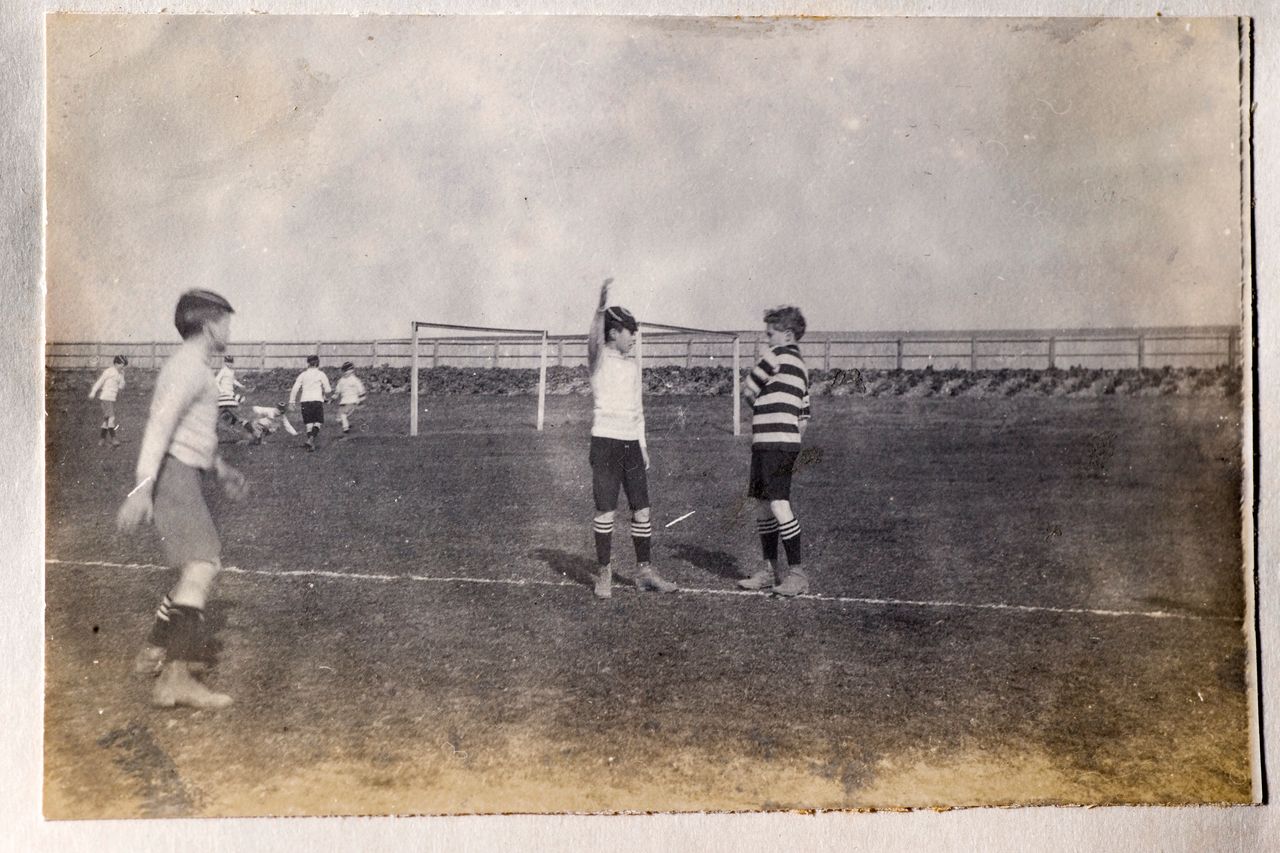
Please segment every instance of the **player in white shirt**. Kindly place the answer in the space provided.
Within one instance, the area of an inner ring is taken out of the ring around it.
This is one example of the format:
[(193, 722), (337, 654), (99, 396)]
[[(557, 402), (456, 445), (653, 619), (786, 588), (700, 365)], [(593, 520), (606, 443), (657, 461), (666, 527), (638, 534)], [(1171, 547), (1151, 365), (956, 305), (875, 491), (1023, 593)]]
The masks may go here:
[(234, 357), (230, 355), (225, 355), (223, 360), (224, 364), (215, 376), (219, 392), (218, 396), (219, 416), (221, 422), (234, 429), (240, 428), (245, 422), (241, 419), (236, 411), (243, 400), (243, 395), (237, 393), (237, 389), (244, 390), (245, 386), (235, 378)]
[(349, 416), (364, 402), (367, 395), (365, 384), (354, 374), (354, 364), (348, 360), (341, 366), (342, 374), (336, 384), (334, 394), (338, 402), (343, 434), (349, 433), (350, 428)]
[(136, 467), (136, 483), (116, 515), (119, 529), (129, 533), (142, 523), (153, 521), (168, 562), (178, 571), (177, 581), (161, 601), (147, 643), (134, 661), (137, 672), (159, 674), (152, 693), (152, 703), (160, 707), (183, 705), (203, 709), (219, 709), (231, 704), (230, 696), (212, 691), (193, 676), (207, 667), (205, 609), (214, 579), (221, 569), (221, 542), (204, 494), (206, 479), (215, 475), (230, 499), (240, 500), (248, 493), (245, 477), (219, 457), (217, 429), (217, 386), (208, 368), (209, 357), (226, 349), (233, 310), (224, 298), (210, 291), (196, 290), (182, 294), (175, 311), (175, 325), (184, 342), (159, 371)]
[(619, 487), (625, 492), (632, 515), (630, 530), (638, 563), (634, 583), (639, 590), (673, 592), (677, 585), (658, 576), (650, 564), (652, 531), (646, 473), (649, 465), (643, 408), (641, 365), (632, 352), (638, 324), (629, 311), (619, 306), (608, 306), (608, 290), (612, 279), (606, 280), (601, 288), (600, 299), (588, 336), (588, 360), (593, 396), (593, 419), (589, 460), (592, 469), (595, 510), (593, 528), (599, 571), (595, 585), (596, 597), (611, 597), (611, 546)]
[(290, 435), (297, 435), (297, 432), (284, 413), (287, 408), (287, 403), (279, 406), (251, 406), (253, 416), (245, 425), (245, 430), (251, 434), (253, 444), (261, 444), (263, 436), (273, 434), (279, 427), (283, 427), (284, 431)]
[(128, 365), (127, 357), (118, 354), (113, 360), (113, 364), (104, 370), (92, 387), (88, 399), (99, 397), (103, 419), (100, 428), (100, 445), (105, 445), (109, 439), (112, 447), (120, 445), (117, 435), (118, 426), (115, 415), (114, 406), (120, 392), (126, 385), (123, 369)]
[(300, 403), (304, 426), (307, 434), (306, 445), (308, 452), (314, 451), (319, 433), (324, 421), (323, 401), (332, 391), (328, 377), (319, 368), (319, 356), (312, 355), (307, 357), (308, 368), (298, 376), (291, 390), (289, 401), (290, 411), (294, 408), (295, 404)]

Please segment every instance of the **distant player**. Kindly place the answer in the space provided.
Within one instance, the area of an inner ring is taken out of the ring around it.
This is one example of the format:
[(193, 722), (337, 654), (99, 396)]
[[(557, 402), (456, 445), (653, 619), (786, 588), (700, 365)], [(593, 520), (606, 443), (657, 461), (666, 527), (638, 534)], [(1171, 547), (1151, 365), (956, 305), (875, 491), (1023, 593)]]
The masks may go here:
[(282, 404), (278, 406), (251, 406), (253, 416), (245, 425), (245, 429), (249, 434), (253, 444), (257, 445), (262, 443), (263, 436), (273, 434), (280, 426), (290, 435), (298, 435), (296, 430), (285, 415), (288, 404)]
[(645, 591), (673, 592), (677, 585), (658, 576), (650, 565), (652, 532), (646, 474), (649, 465), (643, 408), (641, 364), (631, 353), (639, 324), (625, 308), (608, 305), (609, 279), (604, 282), (588, 338), (588, 358), (593, 396), (593, 419), (589, 460), (592, 470), (595, 511), (593, 527), (599, 571), (595, 585), (595, 595), (601, 598), (611, 597), (611, 548), (619, 486), (624, 490), (632, 513), (631, 534), (637, 561), (636, 587)]
[(342, 373), (336, 384), (334, 394), (337, 398), (339, 405), (339, 411), (343, 434), (349, 433), (350, 428), (349, 416), (366, 400), (367, 391), (363, 382), (355, 375), (353, 362), (347, 361), (341, 367)]
[(226, 349), (232, 308), (224, 298), (210, 291), (194, 290), (181, 295), (175, 313), (175, 324), (184, 344), (166, 362), (158, 375), (136, 468), (136, 484), (117, 513), (118, 528), (127, 532), (153, 519), (168, 562), (180, 571), (177, 582), (161, 602), (147, 643), (134, 662), (138, 672), (160, 672), (152, 694), (152, 703), (163, 708), (178, 705), (214, 709), (232, 704), (229, 696), (209, 690), (192, 675), (202, 662), (204, 609), (214, 579), (220, 570), (220, 541), (202, 491), (209, 471), (214, 473), (230, 498), (237, 500), (245, 496), (248, 487), (242, 475), (223, 461), (217, 453), (218, 387), (207, 366), (210, 357)]
[(244, 390), (245, 386), (236, 379), (234, 365), (234, 356), (226, 355), (223, 360), (223, 365), (216, 375), (216, 380), (219, 392), (218, 396), (219, 418), (227, 426), (233, 429), (239, 429), (244, 423), (237, 410), (244, 397), (237, 390)]
[(289, 401), (290, 410), (300, 401), (306, 437), (306, 447), (309, 453), (314, 451), (319, 434), (324, 421), (324, 400), (331, 392), (331, 386), (326, 374), (319, 367), (319, 356), (312, 355), (307, 357), (308, 368), (298, 376), (291, 390)]
[[(792, 477), (801, 446), (801, 439), (811, 415), (807, 369), (797, 345), (805, 333), (806, 321), (798, 308), (787, 306), (768, 311), (764, 316), (768, 344), (760, 360), (748, 377), (745, 393), (752, 406), (752, 447), (749, 493), (757, 501), (757, 524), (765, 565), (749, 577), (738, 582), (741, 589), (756, 590), (770, 587), (779, 596), (793, 596), (809, 592), (808, 577), (802, 563), (801, 529), (790, 503)], [(780, 537), (786, 554), (789, 574), (779, 582), (778, 544)]]
[(118, 425), (115, 414), (115, 404), (119, 393), (126, 385), (124, 370), (128, 363), (127, 357), (118, 354), (113, 360), (113, 364), (105, 369), (93, 385), (89, 394), (89, 400), (99, 397), (103, 418), (100, 428), (100, 445), (106, 445), (109, 439), (112, 447), (120, 445), (117, 435)]

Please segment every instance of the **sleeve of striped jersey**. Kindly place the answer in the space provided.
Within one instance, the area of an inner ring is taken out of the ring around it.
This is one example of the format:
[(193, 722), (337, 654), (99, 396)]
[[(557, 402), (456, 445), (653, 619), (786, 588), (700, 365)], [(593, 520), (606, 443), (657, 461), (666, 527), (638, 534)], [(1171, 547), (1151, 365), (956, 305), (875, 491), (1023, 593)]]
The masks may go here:
[(812, 413), (809, 394), (806, 392), (803, 397), (799, 417), (798, 415), (799, 420), (808, 420), (812, 418)]
[(771, 350), (758, 362), (749, 375), (747, 381), (747, 395), (753, 398), (759, 395), (768, 381), (777, 371), (777, 362), (775, 354)]

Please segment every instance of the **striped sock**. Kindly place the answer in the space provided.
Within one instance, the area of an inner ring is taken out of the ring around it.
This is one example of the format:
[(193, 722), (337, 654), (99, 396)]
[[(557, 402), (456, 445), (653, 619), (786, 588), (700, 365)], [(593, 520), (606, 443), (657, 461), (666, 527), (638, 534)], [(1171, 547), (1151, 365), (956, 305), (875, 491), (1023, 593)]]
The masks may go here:
[(638, 564), (646, 564), (650, 563), (651, 551), (652, 526), (650, 521), (641, 522), (634, 520), (631, 523), (630, 530)]
[(196, 661), (201, 659), (203, 650), (202, 633), (204, 614), (203, 609), (182, 605), (172, 605), (170, 612), (169, 631), (166, 644), (167, 659), (171, 661)]
[(770, 517), (766, 519), (757, 519), (757, 530), (760, 537), (763, 558), (771, 563), (777, 560), (778, 554), (779, 530), (779, 523), (775, 518)]
[(153, 646), (167, 647), (170, 627), (171, 612), (173, 607), (171, 599), (166, 595), (162, 600), (155, 614), (155, 619), (148, 637), (148, 643)]
[(611, 519), (606, 521), (597, 519), (592, 522), (598, 564), (602, 567), (609, 565), (611, 557), (611, 546), (614, 523)]
[(801, 529), (797, 518), (793, 518), (780, 526), (780, 534), (787, 558), (788, 566), (799, 566), (802, 562)]

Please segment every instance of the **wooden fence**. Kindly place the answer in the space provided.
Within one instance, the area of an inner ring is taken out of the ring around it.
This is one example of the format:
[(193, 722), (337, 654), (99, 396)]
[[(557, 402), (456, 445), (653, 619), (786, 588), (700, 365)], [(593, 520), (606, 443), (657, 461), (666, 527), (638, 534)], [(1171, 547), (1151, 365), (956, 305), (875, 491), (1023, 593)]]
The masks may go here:
[[(925, 332), (809, 332), (800, 345), (806, 361), (813, 369), (917, 369), (1090, 368), (1214, 367), (1241, 363), (1240, 330), (1226, 326), (1172, 328)], [(350, 360), (359, 367), (407, 367), (410, 363), (412, 340), (403, 338), (367, 341), (275, 342), (237, 342), (228, 347), (239, 369), (304, 368), (306, 355), (318, 355), (327, 368)], [(542, 338), (534, 336), (422, 336), (419, 353), (422, 365), (473, 368), (538, 368)], [(125, 355), (133, 368), (155, 368), (179, 346), (176, 342), (47, 342), (45, 362), (47, 369), (103, 368), (118, 354)], [(644, 333), (645, 366), (731, 366), (733, 340), (680, 333)], [(550, 367), (586, 364), (586, 341), (583, 335), (550, 335)], [(749, 363), (764, 339), (761, 331), (741, 332), (744, 363)]]

